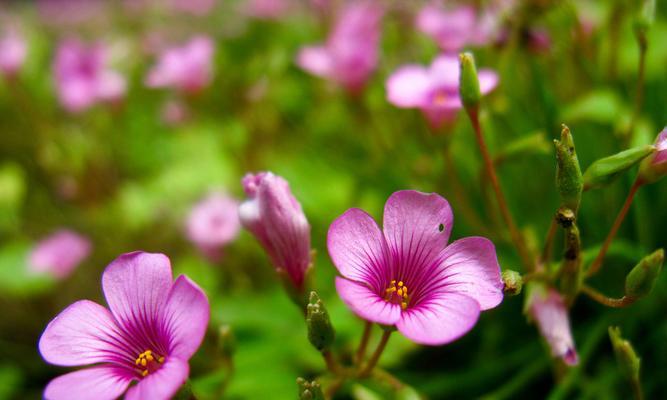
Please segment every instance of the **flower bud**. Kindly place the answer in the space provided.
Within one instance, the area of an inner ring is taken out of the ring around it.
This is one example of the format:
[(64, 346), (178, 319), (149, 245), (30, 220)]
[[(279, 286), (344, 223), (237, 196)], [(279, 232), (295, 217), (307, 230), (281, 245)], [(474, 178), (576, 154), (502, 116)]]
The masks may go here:
[(625, 282), (625, 296), (635, 298), (641, 298), (649, 294), (653, 288), (661, 271), (664, 259), (664, 249), (659, 249), (644, 258), (627, 274)]
[(633, 148), (620, 152), (611, 156), (600, 159), (592, 163), (585, 172), (583, 176), (584, 182), (584, 190), (596, 189), (604, 187), (616, 180), (621, 174), (640, 162), (647, 157), (656, 151), (655, 147), (651, 145), (644, 146)]
[(667, 174), (667, 127), (665, 127), (662, 132), (658, 135), (654, 144), (655, 152), (650, 156), (645, 158), (642, 162), (640, 166), (638, 178), (642, 183), (653, 183), (663, 176)]
[(311, 263), (310, 242), (310, 226), (299, 203), (293, 196), (286, 180), (269, 172), (254, 174), (248, 174), (243, 179), (243, 187), (249, 198), (239, 206), (239, 215), (242, 225), (250, 231), (265, 249), (277, 270), (285, 274), (288, 283), (299, 293), (303, 293), (306, 272)]
[(459, 92), (461, 100), (466, 109), (478, 106), (481, 96), (480, 86), (473, 54), (469, 52), (459, 54), (460, 65), (459, 88)]
[(630, 381), (639, 381), (640, 363), (640, 359), (636, 354), (630, 342), (629, 342), (621, 337), (620, 327), (609, 327), (609, 335), (617, 361), (622, 374)]
[(581, 196), (583, 188), (583, 180), (572, 136), (568, 127), (564, 125), (561, 132), (561, 141), (554, 140), (556, 150), (557, 162), (556, 183), (561, 199), (561, 206), (569, 208), (576, 214), (581, 200)]
[(317, 381), (308, 381), (303, 378), (297, 378), (298, 392), (298, 398), (301, 400), (325, 400), (325, 398), (320, 385)]
[(652, 25), (655, 19), (655, 0), (643, 0), (638, 13), (635, 20), (634, 26), (635, 30), (638, 35), (646, 35), (647, 31)]
[(229, 325), (222, 325), (218, 331), (218, 349), (220, 353), (224, 358), (231, 359), (236, 351), (236, 339)]
[(504, 286), (503, 290), (506, 295), (512, 296), (520, 294), (522, 290), (523, 283), (522, 276), (518, 272), (511, 270), (506, 270), (502, 272), (502, 279)]
[(322, 351), (328, 349), (333, 342), (335, 335), (334, 329), (330, 321), (328, 313), (319, 297), (315, 291), (310, 292), (309, 304), (307, 306), (306, 323), (308, 331), (308, 338), (311, 343), (317, 350)]

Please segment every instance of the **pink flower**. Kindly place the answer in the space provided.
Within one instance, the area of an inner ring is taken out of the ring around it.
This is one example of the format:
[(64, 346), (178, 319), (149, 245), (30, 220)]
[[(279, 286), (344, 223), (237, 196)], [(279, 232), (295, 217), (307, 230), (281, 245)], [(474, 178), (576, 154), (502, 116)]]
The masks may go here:
[(249, 174), (244, 177), (242, 182), (248, 199), (239, 206), (239, 214), (242, 225), (251, 232), (264, 248), (270, 257), (274, 265), (279, 272), (284, 272), (297, 290), (301, 292), (304, 288), (305, 274), (311, 262), (310, 255), (310, 226), (299, 203), (293, 195), (286, 180), (269, 172), (254, 174)]
[(244, 3), (246, 13), (251, 16), (258, 19), (274, 20), (279, 19), (285, 15), (289, 10), (291, 5), (288, 0), (247, 0), (245, 4)]
[(479, 19), (473, 6), (462, 6), (452, 9), (446, 9), (434, 3), (424, 7), (419, 13), (416, 19), (416, 24), (419, 30), (433, 38), (444, 52), (457, 52), (468, 45), (482, 45), (490, 41), (496, 22), (496, 18), (490, 14), (485, 14)]
[(199, 16), (203, 16), (211, 11), (215, 5), (215, 0), (171, 0), (171, 5), (174, 10), (188, 13)]
[(380, 25), (383, 11), (379, 5), (372, 1), (363, 1), (359, 2), (349, 2), (339, 16), (336, 24), (325, 45), (305, 47), (298, 53), (297, 62), (300, 67), (314, 75), (330, 79), (342, 85), (352, 92), (356, 92), (360, 90), (376, 67), (378, 60), (378, 46), (380, 38)]
[[(414, 64), (402, 66), (391, 75), (386, 83), (388, 101), (398, 107), (405, 108), (419, 108), (432, 125), (437, 128), (447, 121), (451, 121), (455, 118), (456, 114), (462, 107), (462, 103), (459, 97), (459, 61), (456, 55), (441, 55), (435, 59), (429, 68)], [(496, 73), (487, 69), (480, 69), (478, 75), (482, 94), (486, 94), (495, 88), (498, 82), (498, 77)]]
[(193, 93), (200, 91), (209, 84), (212, 78), (212, 60), (214, 49), (213, 41), (209, 37), (203, 36), (197, 36), (181, 47), (172, 47), (163, 51), (156, 65), (150, 70), (146, 79), (146, 85), (155, 88), (171, 87), (184, 92)]
[(238, 215), (238, 205), (237, 201), (221, 193), (213, 193), (195, 205), (192, 209), (187, 220), (187, 238), (196, 245), (204, 255), (213, 261), (218, 261), (221, 257), (221, 250), (223, 246), (236, 238), (240, 228), (240, 223)]
[(58, 48), (54, 65), (54, 75), (60, 101), (64, 108), (71, 112), (80, 112), (100, 101), (116, 101), (124, 96), (126, 89), (126, 81), (119, 73), (108, 68), (107, 51), (105, 47), (99, 44), (88, 47), (76, 40), (65, 40)]
[(551, 350), (551, 354), (555, 357), (559, 357), (568, 365), (576, 365), (578, 362), (578, 358), (571, 333), (569, 320), (566, 307), (560, 294), (555, 290), (550, 288), (548, 289), (540, 285), (532, 287), (528, 295), (528, 305), (527, 309), (530, 317), (537, 323), (540, 332), (547, 342)]
[(28, 264), (31, 271), (37, 273), (47, 273), (59, 279), (63, 279), (72, 273), (75, 268), (86, 258), (88, 257), (91, 251), (91, 242), (85, 237), (73, 231), (66, 229), (62, 229), (57, 231), (38, 243), (33, 249), (29, 255)]
[(667, 174), (667, 126), (658, 135), (655, 141), (654, 146), (656, 151), (650, 156), (641, 161), (638, 179), (643, 183), (651, 183), (656, 181)]
[(503, 299), (501, 276), (494, 245), (488, 239), (480, 237), (463, 238), (447, 245), (453, 223), (453, 214), (448, 202), (439, 195), (407, 190), (394, 192), (385, 203), (383, 231), (379, 228), (371, 216), (361, 209), (351, 208), (333, 222), (328, 232), (327, 245), (332, 261), (342, 276), (336, 278), (337, 291), (347, 306), (364, 319), (384, 325), (394, 325), (403, 335), (417, 343), (432, 345), (439, 345), (451, 342), (462, 336), (474, 326), (481, 311), (496, 307)]
[(652, 162), (654, 165), (663, 164), (667, 162), (667, 126), (657, 137), (655, 142), (656, 152), (653, 158)]
[(48, 384), (43, 397), (48, 400), (113, 400), (126, 393), (125, 400), (153, 399), (166, 400), (172, 397), (186, 380), (189, 373), (188, 361), (201, 344), (209, 321), (209, 302), (203, 291), (187, 277), (182, 275), (173, 282), (170, 260), (162, 254), (135, 252), (122, 255), (112, 262), (102, 274), (102, 288), (110, 309), (88, 300), (77, 301), (64, 310), (49, 323), (39, 340), (39, 351), (47, 362), (64, 367), (85, 366), (89, 367), (57, 377)]
[(27, 54), (27, 45), (23, 37), (14, 30), (9, 29), (5, 32), (4, 36), (0, 38), (0, 72), (7, 77), (12, 77), (16, 75), (23, 65)]

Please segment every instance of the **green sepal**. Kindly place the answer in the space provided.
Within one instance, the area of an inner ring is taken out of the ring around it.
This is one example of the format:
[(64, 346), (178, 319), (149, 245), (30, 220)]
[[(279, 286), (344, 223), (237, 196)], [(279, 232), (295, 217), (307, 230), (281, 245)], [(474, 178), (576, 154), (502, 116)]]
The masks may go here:
[(659, 249), (644, 258), (627, 274), (625, 282), (625, 295), (629, 297), (638, 298), (647, 296), (652, 290), (660, 274), (664, 260), (664, 249)]
[(477, 72), (473, 53), (467, 52), (459, 55), (460, 63), (459, 91), (461, 100), (466, 109), (478, 106), (481, 98), (481, 94)]
[(569, 208), (576, 214), (580, 202), (583, 189), (583, 180), (572, 136), (568, 127), (564, 125), (561, 132), (561, 140), (554, 140), (556, 151), (557, 162), (556, 183), (561, 199), (561, 206)]
[(639, 164), (642, 160), (656, 151), (655, 146), (651, 145), (646, 145), (629, 149), (607, 157), (597, 160), (590, 165), (583, 175), (584, 183), (584, 190), (596, 189), (604, 187), (616, 180), (621, 174), (635, 165)]

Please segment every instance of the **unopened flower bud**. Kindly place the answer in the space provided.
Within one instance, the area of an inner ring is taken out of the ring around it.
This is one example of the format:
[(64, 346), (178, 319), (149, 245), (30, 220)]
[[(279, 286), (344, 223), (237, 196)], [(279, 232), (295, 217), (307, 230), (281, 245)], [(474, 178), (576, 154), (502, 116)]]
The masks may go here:
[(307, 306), (306, 322), (308, 331), (308, 338), (311, 343), (317, 350), (322, 351), (330, 347), (333, 342), (335, 335), (334, 329), (330, 321), (328, 313), (322, 302), (316, 292), (312, 291), (310, 294), (309, 303)]
[(609, 335), (617, 361), (622, 374), (630, 381), (639, 381), (640, 364), (640, 360), (629, 341), (622, 339), (619, 327), (609, 327)]
[(664, 260), (664, 249), (659, 249), (644, 258), (627, 274), (625, 282), (625, 294), (627, 297), (640, 298), (648, 295), (653, 288), (661, 271)]
[(506, 270), (502, 272), (502, 279), (504, 286), (503, 290), (506, 295), (512, 296), (520, 294), (522, 290), (523, 282), (522, 276), (518, 272), (511, 270)]
[(561, 199), (561, 206), (569, 208), (576, 214), (580, 202), (583, 189), (583, 180), (572, 136), (568, 127), (563, 125), (561, 133), (561, 141), (554, 140), (556, 150), (557, 162), (556, 183)]
[(298, 392), (299, 400), (324, 400), (325, 398), (320, 385), (317, 381), (308, 381), (305, 379), (300, 377), (297, 378)]
[(466, 109), (478, 106), (481, 96), (480, 86), (476, 67), (474, 57), (471, 53), (467, 52), (459, 55), (460, 65), (459, 88), (459, 92), (461, 100)]
[(583, 176), (584, 180), (584, 190), (596, 189), (604, 187), (613, 182), (624, 172), (636, 165), (656, 151), (654, 145), (647, 145), (629, 149), (618, 153), (611, 156), (600, 159), (594, 162), (588, 167)]
[(667, 175), (667, 128), (666, 126), (657, 137), (654, 146), (656, 151), (650, 156), (642, 160), (639, 171), (638, 180), (644, 183), (652, 183), (658, 180), (665, 175)]
[(655, 0), (643, 0), (640, 6), (639, 11), (636, 17), (634, 26), (635, 32), (639, 35), (641, 41), (641, 36), (645, 36), (648, 30), (652, 25), (655, 19)]

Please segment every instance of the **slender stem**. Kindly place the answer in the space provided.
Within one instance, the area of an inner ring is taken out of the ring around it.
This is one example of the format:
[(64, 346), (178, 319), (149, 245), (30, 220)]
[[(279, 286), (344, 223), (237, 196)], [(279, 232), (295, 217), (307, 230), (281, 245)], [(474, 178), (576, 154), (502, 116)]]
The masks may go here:
[(325, 399), (329, 399), (333, 398), (334, 394), (341, 388), (345, 381), (345, 377), (340, 377), (333, 381), (325, 390)]
[(581, 291), (592, 299), (606, 306), (614, 308), (622, 308), (627, 306), (635, 302), (637, 298), (625, 296), (619, 299), (614, 298), (610, 298), (589, 286), (583, 284)]
[(388, 330), (385, 330), (375, 351), (370, 358), (368, 362), (362, 370), (358, 373), (358, 377), (363, 378), (368, 376), (373, 370), (384, 350), (388, 341), (392, 331)]
[(324, 350), (323, 352), (322, 350), (322, 355), (325, 361), (327, 368), (332, 374), (337, 375), (338, 375), (340, 371), (340, 367), (338, 363), (335, 359), (333, 355), (330, 350)]
[(384, 370), (379, 368), (375, 368), (373, 372), (372, 376), (378, 380), (386, 383), (390, 386), (395, 390), (400, 390), (406, 385), (401, 381), (390, 373)]
[(543, 250), (538, 263), (539, 268), (550, 261), (552, 253), (554, 240), (557, 229), (557, 225), (556, 218), (552, 218), (551, 222), (545, 241)]
[(632, 379), (631, 383), (634, 397), (635, 400), (643, 400), (643, 395), (641, 385), (639, 379)]
[(534, 263), (529, 253), (523, 238), (511, 214), (500, 186), (499, 182), (492, 159), (488, 151), (483, 135), (479, 120), (478, 108), (470, 108), (467, 110), (475, 132), (476, 139), (480, 148), (484, 162), (487, 174), (490, 180), (496, 196), (500, 211), (505, 222), (508, 227), (512, 240), (526, 269), (531, 272), (534, 268)]
[(640, 34), (638, 37), (639, 47), (639, 65), (637, 86), (634, 111), (632, 117), (628, 130), (626, 139), (628, 143), (631, 143), (634, 132), (635, 125), (639, 117), (643, 103), (644, 93), (645, 69), (646, 59), (646, 55), (648, 44), (644, 34)]
[(363, 332), (360, 343), (355, 356), (355, 362), (360, 365), (365, 355), (373, 324), (369, 321), (365, 321), (364, 329)]
[(635, 196), (642, 183), (638, 178), (633, 184), (624, 203), (611, 228), (597, 256), (588, 269), (586, 276), (589, 277), (597, 273), (601, 266), (609, 247), (628, 212)]

